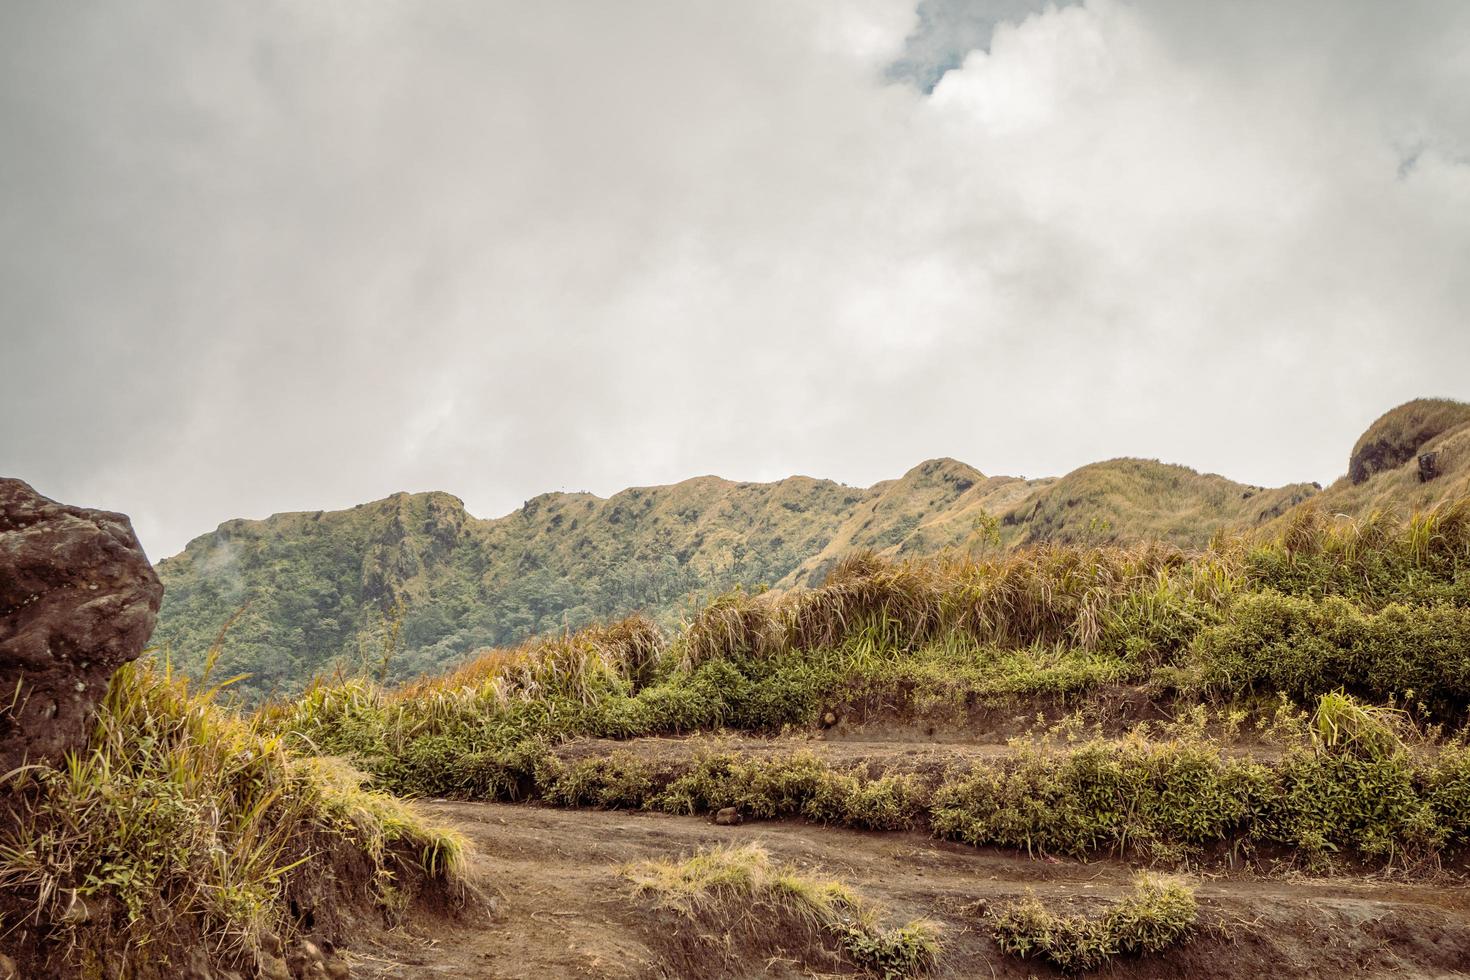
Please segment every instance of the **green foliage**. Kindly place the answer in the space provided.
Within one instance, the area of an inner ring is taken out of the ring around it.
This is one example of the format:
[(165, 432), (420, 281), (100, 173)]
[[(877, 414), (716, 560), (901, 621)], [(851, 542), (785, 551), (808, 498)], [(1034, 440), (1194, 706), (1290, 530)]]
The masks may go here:
[(886, 980), (893, 980), (922, 975), (935, 967), (942, 949), (937, 926), (926, 920), (917, 920), (899, 927), (879, 929), (861, 925), (845, 925), (839, 932), (839, 947), (853, 960), (869, 972)]
[(1201, 632), (1190, 652), (1207, 683), (1223, 691), (1279, 691), (1308, 700), (1339, 688), (1380, 702), (1391, 697), (1424, 701), (1440, 709), (1455, 710), (1470, 702), (1470, 607), (1439, 603), (1411, 608), (1395, 602), (1379, 612), (1366, 612), (1336, 595), (1318, 599), (1267, 592), (1239, 596), (1232, 605), (1226, 620)]
[[(126, 973), (143, 964), (156, 964), (195, 946), (210, 949), (219, 963), (247, 962), (262, 934), (292, 931), (287, 898), (297, 882), (322, 873), (316, 855), (346, 850), (361, 852), (373, 870), (371, 880), (345, 883), (367, 901), (386, 895), (396, 879), (425, 877), (452, 884), (462, 874), (465, 844), (459, 834), (434, 827), (403, 801), (359, 788), (363, 777), (336, 761), (297, 758), (278, 737), (215, 704), (215, 690), (193, 691), (186, 681), (145, 661), (122, 667), (113, 678), (88, 751), (70, 756), (60, 768), (31, 767), (9, 775), (13, 817), (0, 831), (0, 889), (41, 922), (62, 923), (50, 944), (63, 954), (112, 963)], [(76, 901), (93, 911), (85, 917), (64, 915)]]
[[(1211, 843), (1251, 849), (1285, 844), (1310, 865), (1328, 865), (1337, 857), (1414, 866), (1430, 861), (1465, 836), (1470, 810), (1470, 770), (1464, 750), (1455, 745), (1426, 760), (1404, 749), (1376, 711), (1336, 698), (1323, 699), (1310, 738), (1291, 744), (1281, 762), (1271, 765), (1225, 756), (1209, 742), (1189, 738), (1160, 742), (1132, 739), (1119, 743), (1093, 742), (1062, 752), (1025, 748), (994, 765), (983, 765), (943, 783), (933, 792), (929, 820), (935, 834), (975, 845), (997, 845), (1078, 856), (1104, 850), (1172, 860), (1200, 854)], [(1323, 728), (1340, 733), (1354, 725), (1352, 737), (1322, 737)], [(1323, 719), (1331, 714), (1338, 720), (1335, 730)]]
[(1441, 823), (1433, 805), (1433, 791), (1428, 784), (1434, 768), (1417, 766), (1404, 756), (1373, 758), (1350, 752), (1297, 752), (1292, 752), (1277, 770), (1277, 780), (1251, 833), (1262, 840), (1278, 842), (1296, 848), (1310, 864), (1327, 864), (1333, 855), (1348, 853), (1367, 858), (1412, 865), (1432, 858), (1445, 846), (1448, 829)]
[(609, 757), (588, 759), (569, 764), (549, 755), (539, 761), (535, 774), (537, 789), (545, 801), (554, 805), (573, 807), (588, 806), (599, 809), (642, 808), (654, 793), (655, 775), (647, 764), (629, 753), (617, 753)]
[(1424, 770), (1421, 777), (1425, 796), (1433, 812), (1436, 824), (1443, 829), (1445, 839), (1449, 845), (1470, 843), (1470, 748), (1458, 743), (1443, 748), (1432, 764)]
[(813, 878), (773, 863), (765, 849), (751, 843), (737, 847), (718, 847), (679, 861), (646, 861), (623, 870), (638, 895), (652, 897), (658, 906), (697, 920), (713, 921), (728, 930), (735, 921), (771, 946), (791, 948), (813, 933), (835, 951), (840, 951), (869, 973), (891, 980), (920, 975), (933, 967), (940, 951), (938, 927), (927, 920), (917, 920), (895, 929), (880, 926), (878, 910), (841, 882)]
[(1401, 522), (1378, 510), (1360, 520), (1329, 518), (1317, 507), (1304, 507), (1293, 513), (1275, 540), (1245, 550), (1244, 571), (1253, 589), (1311, 598), (1341, 596), (1371, 610), (1393, 602), (1416, 605), (1444, 602), (1470, 603), (1470, 579), (1465, 575), (1470, 554), (1470, 498), (1448, 501)]
[(1212, 744), (1194, 741), (1154, 742), (1139, 737), (1120, 744), (1093, 742), (1062, 753), (1027, 747), (993, 765), (983, 765), (938, 787), (932, 802), (931, 823), (935, 834), (975, 845), (998, 845), (1036, 851), (1080, 855), (1102, 850), (1121, 851), (1132, 849), (1144, 854), (1175, 859), (1246, 832), (1272, 787), (1272, 770), (1259, 763), (1222, 757)]
[(689, 770), (672, 779), (650, 805), (673, 813), (698, 814), (733, 806), (749, 819), (803, 818), (818, 822), (878, 830), (902, 830), (921, 824), (930, 788), (918, 776), (894, 773), (871, 779), (863, 770), (838, 771), (808, 751), (767, 759), (745, 759), (729, 754), (710, 755), (697, 760)]
[(1066, 973), (1098, 969), (1116, 956), (1158, 953), (1187, 939), (1195, 928), (1199, 910), (1192, 890), (1179, 882), (1163, 881), (1143, 875), (1132, 892), (1099, 917), (1057, 914), (1033, 897), (995, 908), (991, 914), (990, 931), (1001, 951), (1020, 958), (1044, 958)]

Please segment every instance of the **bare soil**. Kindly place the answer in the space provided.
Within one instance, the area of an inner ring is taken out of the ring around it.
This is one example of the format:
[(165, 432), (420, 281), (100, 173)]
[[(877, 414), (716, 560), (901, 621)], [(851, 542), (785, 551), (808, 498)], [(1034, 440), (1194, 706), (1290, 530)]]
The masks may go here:
[[(720, 843), (760, 842), (781, 860), (817, 875), (839, 878), (886, 908), (889, 925), (924, 916), (941, 923), (945, 942), (936, 977), (1061, 976), (1044, 963), (1007, 958), (988, 939), (984, 904), (1034, 893), (1044, 900), (1085, 910), (1126, 893), (1135, 869), (1121, 862), (1036, 860), (1011, 852), (979, 850), (914, 834), (870, 833), (779, 821), (719, 827), (703, 819), (648, 813), (556, 810), (539, 806), (435, 801), (426, 805), (433, 816), (459, 826), (477, 846), (473, 871), (489, 901), (466, 918), (412, 918), (403, 927), (356, 944), (348, 951), (354, 977), (393, 980), (405, 978), (548, 978), (793, 977), (825, 975), (793, 956), (754, 954), (733, 974), (727, 960), (712, 954), (727, 937), (691, 935), (691, 923), (633, 896), (618, 869), (645, 858), (678, 858)], [(1118, 960), (1110, 972), (1131, 977), (1164, 978), (1384, 977), (1415, 978), (1470, 976), (1470, 892), (1457, 881), (1404, 883), (1378, 878), (1257, 877), (1241, 874), (1192, 876), (1201, 908), (1201, 929), (1189, 943), (1155, 957)], [(690, 970), (689, 949), (710, 948), (708, 968)], [(943, 751), (947, 746), (910, 747), (919, 752)]]

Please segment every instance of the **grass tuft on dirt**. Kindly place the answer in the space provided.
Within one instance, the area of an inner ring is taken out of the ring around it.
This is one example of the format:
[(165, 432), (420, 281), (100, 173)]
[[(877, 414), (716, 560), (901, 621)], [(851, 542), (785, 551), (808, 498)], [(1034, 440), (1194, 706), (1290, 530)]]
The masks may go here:
[(795, 869), (775, 864), (766, 850), (755, 844), (712, 848), (680, 861), (646, 861), (623, 870), (638, 896), (652, 898), (657, 908), (674, 911), (700, 926), (718, 924), (732, 935), (742, 935), (751, 946), (741, 951), (716, 943), (705, 943), (707, 956), (737, 957), (754, 949), (801, 955), (827, 966), (846, 961), (887, 980), (920, 975), (933, 967), (941, 949), (937, 925), (920, 919), (896, 928), (883, 928), (878, 910), (842, 883), (799, 874)]
[(990, 910), (990, 932), (1001, 952), (1023, 959), (1042, 958), (1065, 972), (1094, 971), (1120, 956), (1158, 953), (1187, 940), (1195, 928), (1199, 912), (1192, 888), (1182, 883), (1141, 874), (1132, 893), (1098, 916), (1071, 915), (1054, 912), (1033, 896)]

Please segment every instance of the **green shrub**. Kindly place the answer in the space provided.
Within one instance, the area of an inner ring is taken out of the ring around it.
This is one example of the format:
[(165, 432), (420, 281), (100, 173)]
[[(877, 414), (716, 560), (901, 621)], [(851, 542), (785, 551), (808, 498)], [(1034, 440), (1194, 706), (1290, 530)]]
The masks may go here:
[(840, 822), (848, 826), (872, 830), (908, 830), (923, 823), (929, 796), (929, 789), (919, 777), (907, 774), (888, 774), (879, 778), (862, 781), (852, 777), (852, 783), (847, 792), (840, 819), (827, 822)]
[(629, 753), (616, 753), (609, 757), (587, 759), (568, 764), (552, 756), (545, 757), (536, 768), (537, 790), (549, 804), (570, 807), (589, 806), (598, 809), (642, 808), (654, 794), (655, 776), (648, 764)]
[(1191, 649), (1206, 683), (1223, 692), (1281, 691), (1306, 701), (1340, 688), (1375, 701), (1410, 696), (1448, 710), (1461, 710), (1470, 698), (1470, 609), (1444, 603), (1416, 608), (1393, 603), (1377, 613), (1367, 613), (1339, 596), (1314, 599), (1269, 592), (1239, 596), (1224, 621), (1202, 631)]
[(1423, 774), (1424, 790), (1438, 826), (1442, 828), (1447, 841), (1459, 845), (1470, 843), (1470, 749), (1463, 744), (1455, 744), (1444, 748)]
[(1420, 771), (1404, 756), (1374, 758), (1346, 752), (1293, 751), (1278, 766), (1275, 786), (1264, 806), (1257, 834), (1262, 841), (1275, 841), (1298, 849), (1311, 863), (1321, 864), (1334, 854), (1356, 854), (1370, 859), (1417, 861), (1427, 859), (1446, 844), (1447, 828), (1439, 822), (1431, 797), (1423, 791)]
[(1271, 782), (1268, 767), (1244, 760), (1222, 758), (1208, 743), (1181, 741), (1154, 743), (1135, 738), (1121, 745), (1095, 741), (1063, 754), (1025, 749), (993, 765), (983, 764), (939, 786), (932, 802), (931, 821), (935, 834), (975, 845), (999, 845), (1037, 851), (1080, 855), (1100, 850), (1123, 851), (1130, 849), (1172, 858), (1246, 832)]
[(697, 760), (690, 770), (673, 779), (651, 805), (668, 812), (691, 814), (712, 812), (727, 807), (735, 807), (748, 819), (801, 818), (822, 823), (876, 830), (900, 830), (922, 825), (930, 789), (921, 778), (910, 774), (892, 773), (870, 779), (863, 770), (839, 771), (808, 751), (767, 759), (744, 759), (731, 754), (710, 755)]
[(1156, 953), (1185, 940), (1194, 930), (1199, 913), (1192, 889), (1178, 882), (1164, 882), (1142, 875), (1132, 893), (1098, 917), (1056, 914), (1034, 897), (997, 907), (990, 914), (990, 933), (1003, 953), (1021, 958), (1043, 958), (1066, 972), (1099, 969), (1115, 956)]

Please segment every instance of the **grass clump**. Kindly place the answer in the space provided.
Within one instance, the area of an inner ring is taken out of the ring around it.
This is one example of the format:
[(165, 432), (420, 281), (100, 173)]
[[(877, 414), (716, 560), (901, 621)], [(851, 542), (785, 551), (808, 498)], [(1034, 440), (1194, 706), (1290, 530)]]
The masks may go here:
[[(762, 952), (786, 951), (820, 963), (845, 960), (888, 980), (918, 975), (933, 967), (940, 950), (937, 925), (920, 919), (898, 928), (883, 928), (877, 909), (841, 882), (811, 878), (772, 861), (768, 852), (757, 844), (717, 847), (680, 861), (647, 861), (623, 870), (638, 895), (653, 898), (657, 908), (676, 911), (702, 928), (714, 925)], [(709, 944), (704, 953), (734, 958), (745, 952), (726, 944)]]
[(1199, 912), (1192, 889), (1182, 883), (1142, 875), (1132, 893), (1098, 916), (1069, 915), (1053, 912), (1034, 896), (993, 909), (990, 914), (990, 933), (1003, 953), (1021, 958), (1043, 958), (1067, 973), (1098, 969), (1117, 956), (1157, 953), (1186, 940), (1195, 928)]
[(928, 784), (915, 774), (888, 773), (873, 779), (860, 769), (838, 770), (808, 751), (770, 759), (745, 759), (727, 752), (702, 757), (687, 771), (672, 779), (650, 805), (668, 812), (690, 814), (714, 812), (732, 806), (747, 819), (801, 818), (821, 823), (875, 830), (902, 830), (922, 825), (931, 790)]
[[(215, 703), (215, 689), (197, 690), (165, 668), (142, 662), (119, 669), (99, 712), (90, 746), (57, 768), (35, 767), (10, 775), (9, 818), (0, 831), (0, 893), (8, 924), (40, 936), (36, 976), (79, 970), (93, 974), (130, 975), (183, 970), (183, 955), (204, 948), (221, 967), (249, 970), (266, 934), (289, 937), (297, 928), (289, 909), (292, 898), (303, 904), (335, 887), (330, 903), (393, 905), (422, 884), (458, 887), (464, 867), (466, 843), (457, 833), (434, 827), (403, 801), (361, 788), (362, 777), (338, 760), (302, 759), (287, 750), (283, 739)], [(318, 858), (335, 865), (345, 855), (363, 874), (333, 877), (318, 866)]]

